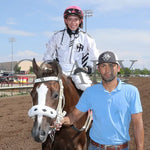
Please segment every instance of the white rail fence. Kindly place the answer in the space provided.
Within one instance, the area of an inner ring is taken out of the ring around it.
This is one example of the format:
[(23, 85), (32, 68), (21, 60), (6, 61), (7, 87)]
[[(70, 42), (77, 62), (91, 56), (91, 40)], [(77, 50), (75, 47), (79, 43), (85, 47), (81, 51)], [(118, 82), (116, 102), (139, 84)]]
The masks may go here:
[(15, 80), (14, 80), (10, 82), (1, 82), (0, 85), (0, 97), (10, 96), (19, 95), (31, 93), (30, 92), (33, 87), (33, 83), (34, 83), (35, 76), (19, 76), (17, 81)]

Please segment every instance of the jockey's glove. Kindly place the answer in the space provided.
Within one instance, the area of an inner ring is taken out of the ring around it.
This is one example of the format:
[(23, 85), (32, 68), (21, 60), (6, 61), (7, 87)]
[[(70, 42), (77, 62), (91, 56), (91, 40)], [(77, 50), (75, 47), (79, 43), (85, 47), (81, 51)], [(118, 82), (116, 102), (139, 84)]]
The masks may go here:
[(82, 72), (89, 74), (93, 73), (92, 72), (92, 68), (89, 66), (85, 66), (87, 67), (81, 68), (79, 67), (74, 70), (74, 74), (76, 75), (77, 73)]

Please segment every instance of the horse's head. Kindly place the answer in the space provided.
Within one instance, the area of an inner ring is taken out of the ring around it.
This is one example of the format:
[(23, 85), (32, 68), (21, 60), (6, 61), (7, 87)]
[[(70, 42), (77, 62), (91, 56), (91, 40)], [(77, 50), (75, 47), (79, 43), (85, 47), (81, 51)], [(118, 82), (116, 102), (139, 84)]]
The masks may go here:
[(34, 58), (33, 60), (33, 70), (36, 75), (37, 78), (35, 80), (34, 86), (31, 92), (32, 99), (33, 103), (33, 107), (28, 111), (29, 116), (34, 118), (34, 122), (32, 130), (32, 137), (33, 137), (35, 141), (43, 143), (46, 140), (49, 133), (50, 131), (51, 133), (51, 126), (58, 115), (58, 110), (57, 112), (58, 106), (58, 105), (63, 105), (62, 103), (60, 104), (59, 103), (60, 96), (62, 98), (61, 101), (62, 102), (63, 102), (63, 95), (60, 93), (64, 93), (60, 90), (63, 90), (61, 78), (61, 69), (57, 62), (56, 61), (50, 62), (52, 63), (47, 64), (45, 69), (41, 69), (36, 63)]

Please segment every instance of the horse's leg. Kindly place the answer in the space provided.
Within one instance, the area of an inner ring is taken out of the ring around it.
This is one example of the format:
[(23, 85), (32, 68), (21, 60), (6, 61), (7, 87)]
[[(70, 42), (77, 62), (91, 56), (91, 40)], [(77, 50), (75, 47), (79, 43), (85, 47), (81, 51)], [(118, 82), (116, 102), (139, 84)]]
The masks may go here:
[(75, 150), (87, 150), (87, 137), (85, 132), (84, 131), (80, 133), (81, 134), (77, 136), (75, 140), (74, 138), (75, 147)]
[(80, 143), (79, 142), (76, 148), (76, 150), (87, 150), (88, 149), (87, 144), (87, 143), (86, 141), (84, 145), (83, 145)]
[(88, 149), (87, 145), (86, 141), (84, 145), (80, 145), (82, 144), (80, 143), (79, 142), (76, 148), (76, 150), (87, 150)]

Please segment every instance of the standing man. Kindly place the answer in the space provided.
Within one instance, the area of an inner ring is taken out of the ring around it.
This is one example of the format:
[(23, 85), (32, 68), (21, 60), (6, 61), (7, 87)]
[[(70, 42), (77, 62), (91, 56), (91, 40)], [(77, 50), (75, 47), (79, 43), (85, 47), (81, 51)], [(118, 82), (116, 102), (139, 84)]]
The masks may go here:
[[(92, 82), (87, 74), (88, 74), (92, 73), (93, 69), (93, 61), (96, 60), (99, 55), (99, 52), (96, 46), (94, 39), (91, 38), (87, 33), (82, 31), (81, 29), (83, 26), (83, 11), (77, 6), (69, 6), (64, 12), (64, 20), (66, 27), (65, 29), (60, 31), (56, 32), (48, 42), (46, 46), (47, 46), (47, 50), (44, 56), (44, 61), (52, 60), (55, 59), (58, 61), (62, 68), (64, 74), (71, 77), (77, 88), (83, 91), (88, 87), (91, 86)], [(82, 77), (83, 80), (81, 80), (81, 75)]]
[(129, 130), (130, 121), (132, 120), (134, 128), (134, 133), (136, 146), (136, 150), (144, 150), (144, 133), (142, 115), (142, 108), (139, 94), (138, 90), (135, 86), (121, 82), (120, 78), (117, 78), (117, 74), (120, 70), (120, 68), (117, 57), (114, 53), (110, 51), (106, 51), (99, 56), (98, 63), (98, 70), (101, 76), (102, 80), (100, 84), (96, 84), (86, 89), (82, 95), (78, 103), (72, 113), (68, 114), (61, 122), (65, 125), (70, 125), (77, 121), (84, 113), (91, 109), (93, 113), (93, 122), (92, 126), (90, 130), (90, 135), (91, 141), (89, 146), (89, 150), (129, 150), (128, 145), (128, 141), (130, 141)]

